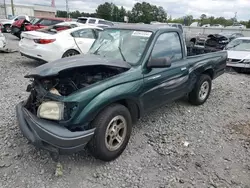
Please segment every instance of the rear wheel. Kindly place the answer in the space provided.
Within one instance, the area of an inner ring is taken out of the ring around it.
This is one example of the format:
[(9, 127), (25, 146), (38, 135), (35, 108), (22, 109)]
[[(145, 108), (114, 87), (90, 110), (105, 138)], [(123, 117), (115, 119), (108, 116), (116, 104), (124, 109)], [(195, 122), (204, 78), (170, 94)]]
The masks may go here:
[(101, 112), (92, 123), (91, 126), (94, 128), (96, 128), (94, 136), (88, 144), (88, 148), (92, 155), (96, 158), (105, 161), (111, 161), (117, 158), (123, 152), (127, 145), (130, 137), (132, 127), (132, 123), (131, 116), (129, 110), (125, 106), (118, 104), (113, 104)]
[(199, 79), (195, 85), (194, 89), (189, 93), (189, 102), (194, 105), (201, 105), (206, 102), (210, 94), (212, 85), (212, 81), (210, 76), (205, 74), (202, 74)]
[(67, 51), (63, 54), (62, 58), (68, 57), (80, 54), (78, 51), (72, 49)]
[(10, 26), (12, 25), (4, 25), (4, 28), (5, 32), (10, 33), (11, 31), (11, 27)]

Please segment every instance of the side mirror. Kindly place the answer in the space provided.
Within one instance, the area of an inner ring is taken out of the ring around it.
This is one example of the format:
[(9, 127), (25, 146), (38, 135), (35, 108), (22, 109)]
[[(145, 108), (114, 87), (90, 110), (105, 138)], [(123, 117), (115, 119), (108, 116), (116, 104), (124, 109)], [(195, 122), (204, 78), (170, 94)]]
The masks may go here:
[(163, 57), (165, 58), (151, 58), (148, 63), (147, 66), (149, 68), (166, 68), (171, 66), (171, 59), (167, 57)]

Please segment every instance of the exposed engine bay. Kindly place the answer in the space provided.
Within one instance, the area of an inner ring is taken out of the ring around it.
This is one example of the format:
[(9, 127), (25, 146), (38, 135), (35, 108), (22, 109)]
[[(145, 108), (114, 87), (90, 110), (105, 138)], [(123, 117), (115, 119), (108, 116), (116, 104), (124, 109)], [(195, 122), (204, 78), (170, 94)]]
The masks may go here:
[(57, 94), (56, 91), (57, 90), (61, 96), (67, 96), (76, 91), (82, 88), (86, 87), (90, 85), (108, 78), (114, 76), (123, 72), (128, 69), (115, 67), (103, 66), (85, 66), (87, 67), (77, 68), (61, 71), (58, 76), (47, 78), (41, 78), (40, 82), (45, 90), (46, 89), (48, 91), (52, 91), (52, 93)]
[[(75, 107), (75, 103), (65, 103), (63, 104), (59, 101), (53, 101), (52, 103), (50, 98), (48, 98), (47, 93), (51, 93), (60, 96), (67, 96), (76, 91), (83, 88), (95, 83), (99, 82), (105, 79), (109, 78), (126, 71), (127, 68), (114, 67), (108, 66), (100, 65), (98, 66), (87, 66), (63, 70), (56, 76), (35, 78), (32, 84), (27, 87), (27, 91), (31, 93), (26, 103), (25, 107), (34, 114), (41, 118), (43, 109), (41, 108), (47, 103), (49, 104), (44, 108), (52, 108), (51, 104), (52, 105), (57, 106), (59, 110), (61, 108), (60, 117), (53, 116), (52, 120), (68, 120), (71, 116), (71, 114)], [(51, 111), (49, 115), (53, 115)], [(45, 91), (41, 91), (42, 88)]]

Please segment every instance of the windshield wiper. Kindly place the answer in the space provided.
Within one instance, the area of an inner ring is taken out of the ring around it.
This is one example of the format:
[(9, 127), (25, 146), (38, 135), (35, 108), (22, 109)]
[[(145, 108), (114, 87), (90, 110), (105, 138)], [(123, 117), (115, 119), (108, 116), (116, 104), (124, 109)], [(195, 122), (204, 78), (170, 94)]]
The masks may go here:
[(127, 62), (126, 61), (126, 60), (123, 53), (122, 52), (121, 48), (120, 47), (119, 45), (118, 47), (119, 51), (123, 59), (123, 61)]
[(101, 47), (105, 44), (107, 43), (105, 42), (103, 42), (93, 53), (93, 54), (98, 55), (98, 53), (97, 53)]

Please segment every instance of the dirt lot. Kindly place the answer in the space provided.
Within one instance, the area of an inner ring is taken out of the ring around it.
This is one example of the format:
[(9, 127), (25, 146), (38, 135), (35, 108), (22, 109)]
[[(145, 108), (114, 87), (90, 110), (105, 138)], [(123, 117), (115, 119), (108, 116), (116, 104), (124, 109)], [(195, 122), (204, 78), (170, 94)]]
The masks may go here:
[[(140, 120), (133, 128), (132, 137), (127, 148), (120, 158), (110, 163), (103, 163), (91, 157), (87, 151), (69, 156), (61, 156), (59, 160), (60, 165), (53, 161), (47, 152), (38, 150), (27, 142), (18, 129), (15, 114), (15, 105), (20, 101), (26, 98), (28, 94), (25, 90), (29, 81), (23, 76), (40, 63), (21, 57), (18, 52), (9, 54), (0, 54), (0, 129), (0, 187), (20, 187), (40, 188), (49, 187), (53, 188), (94, 187), (127, 187), (131, 188), (136, 187), (151, 188), (166, 187), (177, 188), (181, 187), (212, 188), (230, 187), (235, 188), (250, 188), (250, 75), (225, 73), (213, 82), (213, 88), (210, 98), (203, 106), (197, 107), (191, 106), (184, 99), (168, 105), (157, 110)], [(10, 47), (17, 48), (17, 40), (9, 35)], [(57, 172), (63, 172), (62, 176), (56, 176), (55, 171), (60, 168)]]

